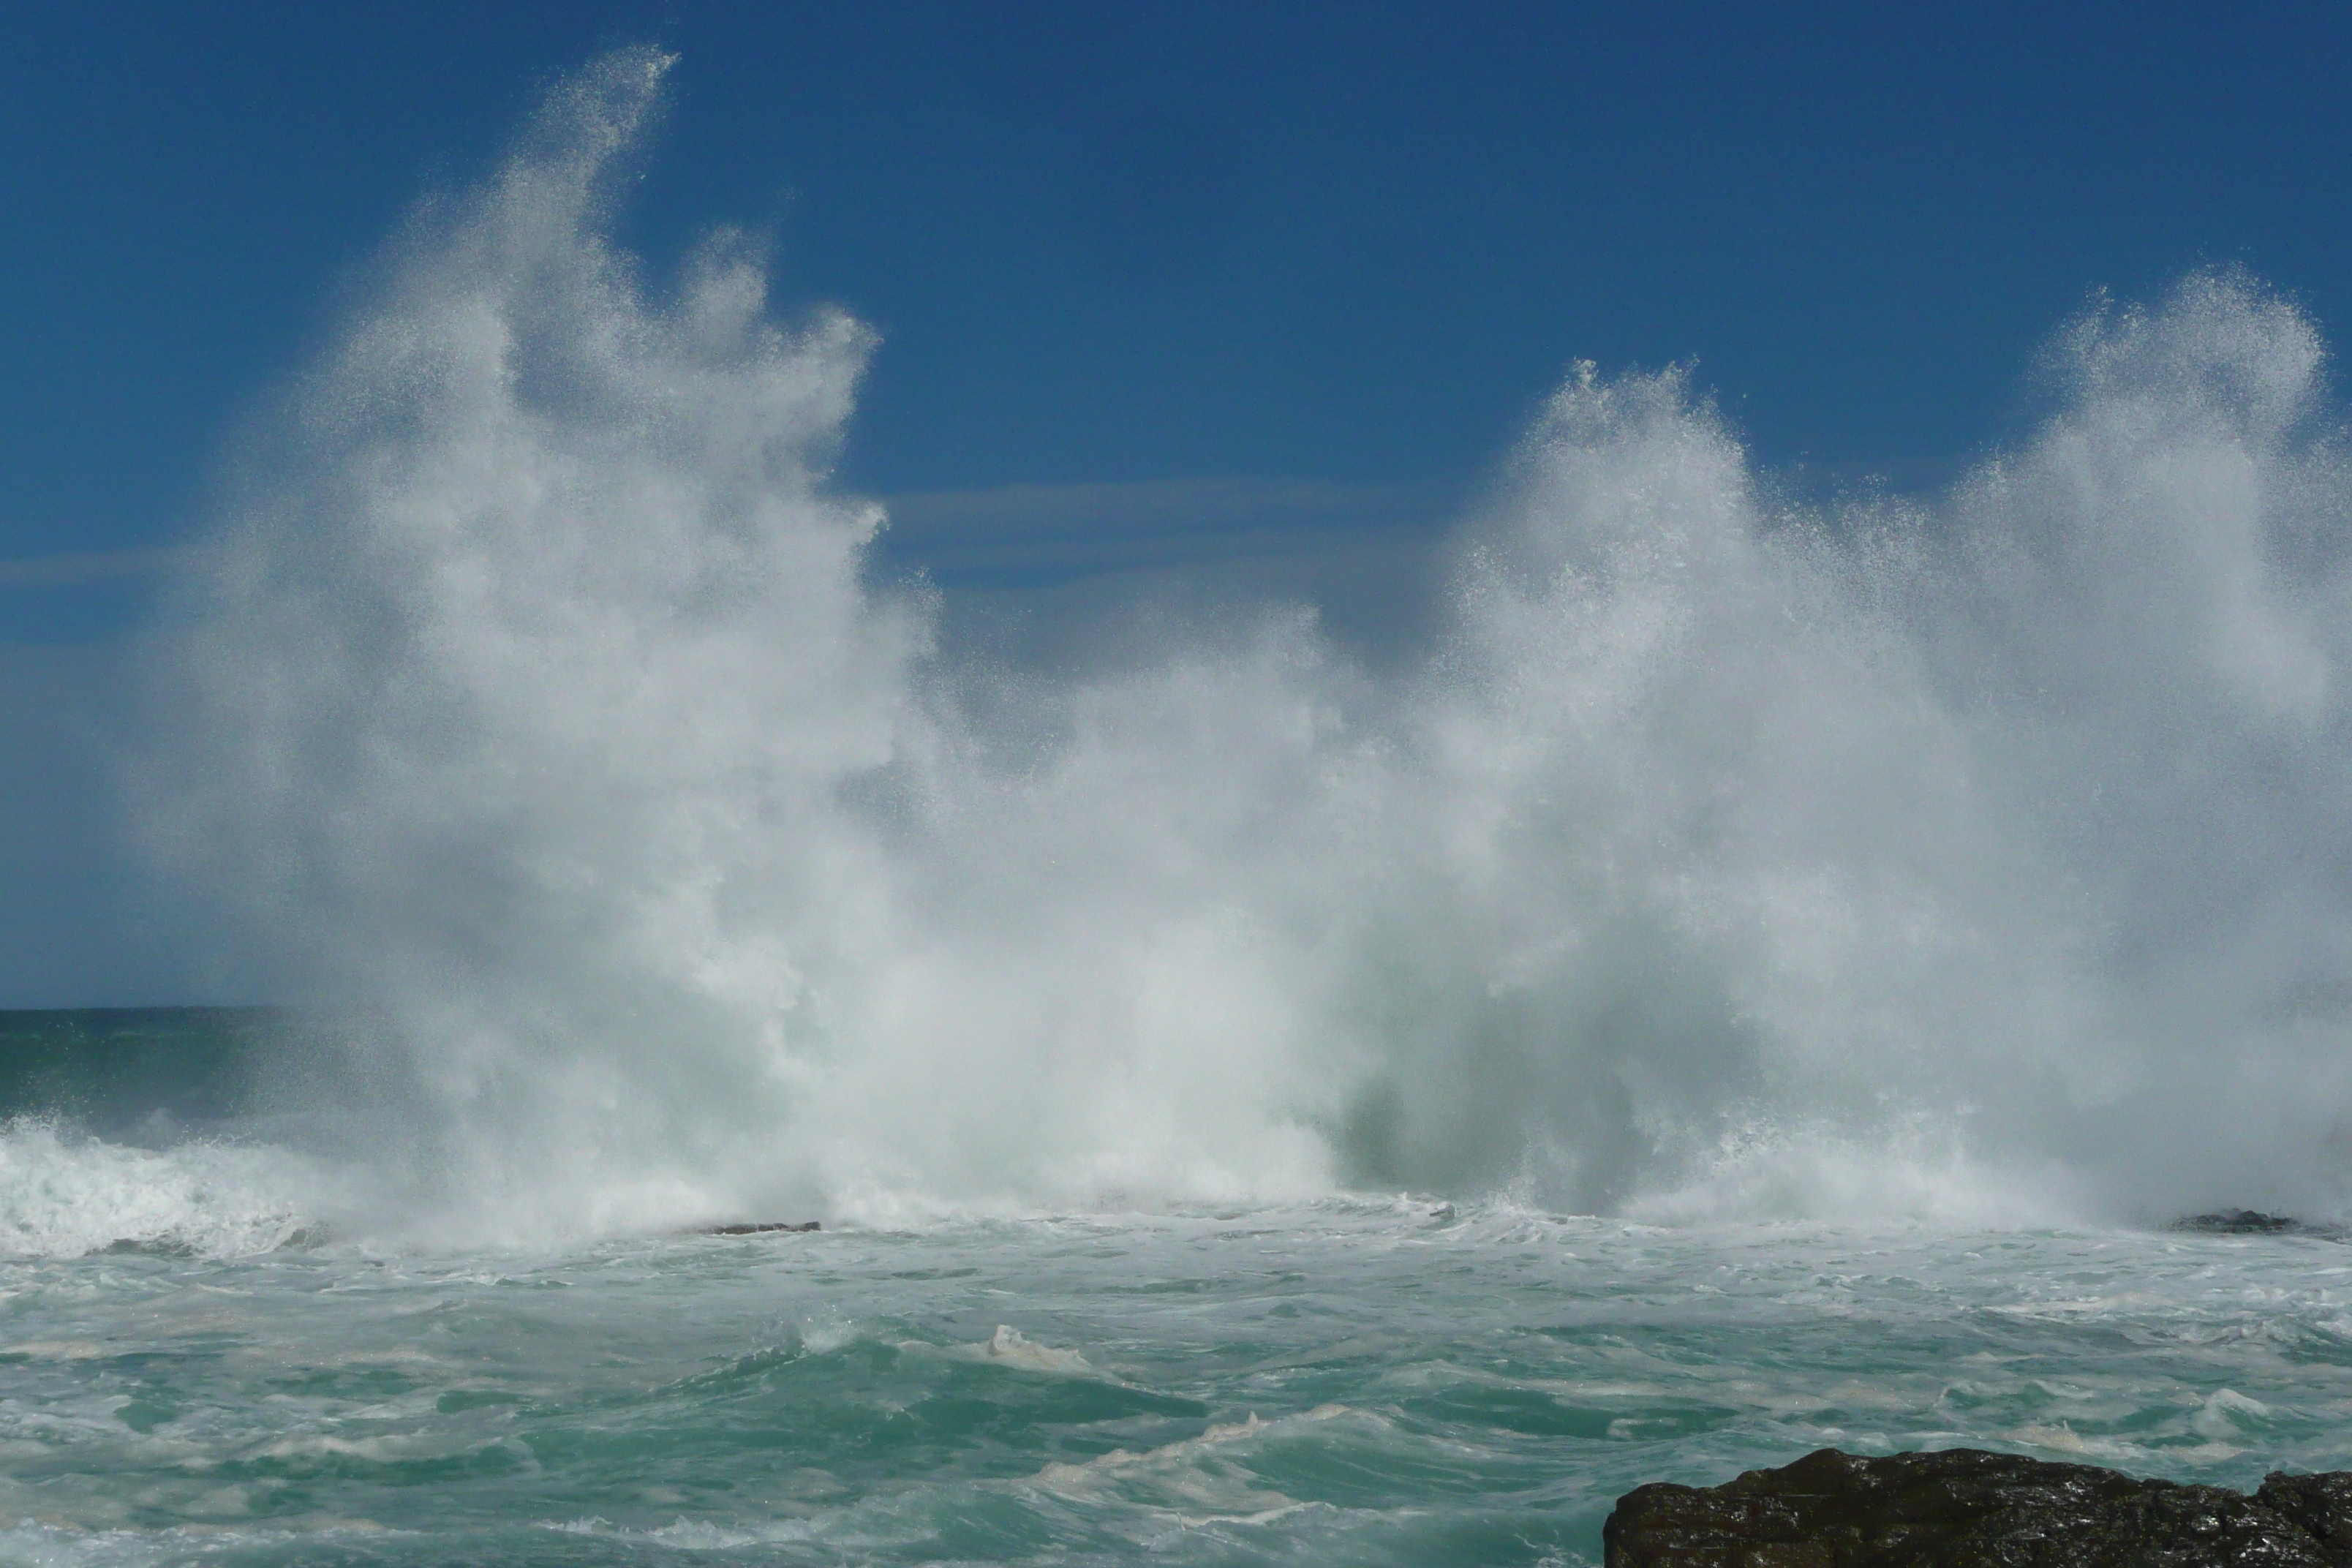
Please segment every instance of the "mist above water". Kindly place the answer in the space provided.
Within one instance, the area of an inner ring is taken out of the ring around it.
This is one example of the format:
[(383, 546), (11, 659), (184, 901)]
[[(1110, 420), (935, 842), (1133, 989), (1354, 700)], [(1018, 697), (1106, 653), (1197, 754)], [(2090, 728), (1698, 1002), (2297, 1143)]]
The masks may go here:
[(415, 1093), (343, 1152), (375, 1164), (385, 1207), (468, 1235), (566, 1236), (709, 1220), (1282, 1199), (1352, 1186), (1491, 1192), (1654, 1219), (1888, 1215), (1981, 1222), (2157, 1217), (2218, 1202), (2341, 1210), (2352, 1078), (2352, 788), (2345, 673), (2352, 665), (2352, 475), (2313, 324), (2250, 279), (2197, 274), (2155, 309), (2091, 309), (2051, 344), (2040, 429), (1942, 494), (1811, 507), (1778, 495), (1685, 376), (1576, 374), (1551, 401), (1449, 553), (1446, 629), (1402, 675), (1361, 668), (1300, 607), (1258, 606), (1056, 678), (940, 646), (935, 596), (871, 569), (883, 512), (826, 481), (872, 337), (845, 315), (777, 325), (756, 250), (722, 235), (658, 292), (608, 237), (615, 180), (657, 98), (663, 58), (627, 50), (558, 90), (492, 181), (419, 213), (325, 354), (256, 433), (214, 542), (156, 655), (155, 742), (136, 769), (142, 831), (165, 863), (215, 893), (310, 990), (389, 1015)]

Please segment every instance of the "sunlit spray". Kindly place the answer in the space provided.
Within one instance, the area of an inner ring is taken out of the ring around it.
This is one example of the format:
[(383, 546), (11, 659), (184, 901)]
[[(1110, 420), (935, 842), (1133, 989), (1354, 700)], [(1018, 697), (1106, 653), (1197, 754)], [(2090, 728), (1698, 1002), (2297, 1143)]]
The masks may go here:
[(366, 1148), (402, 1213), (463, 1234), (557, 1237), (730, 1218), (1167, 1205), (1302, 1196), (1348, 1187), (1525, 1191), (1534, 1202), (1661, 1218), (1865, 1214), (1979, 1220), (2159, 1216), (2210, 1202), (2338, 1205), (2352, 1024), (2352, 827), (2344, 686), (2352, 485), (2312, 325), (2251, 279), (2199, 275), (2153, 310), (2091, 308), (2048, 352), (2046, 422), (1940, 497), (1811, 507), (1777, 493), (1685, 374), (1570, 376), (1458, 533), (1444, 632), (1401, 675), (1361, 669), (1299, 607), (1266, 606), (1114, 666), (1049, 679), (940, 648), (926, 590), (877, 584), (871, 547), (887, 517), (827, 479), (873, 337), (845, 314), (775, 321), (756, 250), (722, 235), (659, 290), (609, 240), (616, 168), (641, 141), (667, 61), (625, 50), (559, 90), (484, 187), (421, 210), (320, 360), (255, 432), (216, 531), (157, 651), (157, 740), (136, 770), (142, 828), (163, 861), (220, 894), (308, 988), (383, 1016), (418, 1098)]

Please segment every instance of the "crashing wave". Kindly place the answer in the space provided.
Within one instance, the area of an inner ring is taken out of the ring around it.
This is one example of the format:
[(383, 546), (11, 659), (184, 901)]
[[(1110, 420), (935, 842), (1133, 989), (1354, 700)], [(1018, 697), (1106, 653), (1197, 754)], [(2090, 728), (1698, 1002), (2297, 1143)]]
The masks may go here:
[(478, 1232), (576, 1235), (754, 1213), (866, 1215), (1282, 1200), (1353, 1185), (1462, 1192), (1518, 1184), (1565, 1208), (1657, 1213), (2179, 1214), (2231, 1203), (2325, 1214), (2343, 1207), (2352, 1091), (2352, 474), (2317, 333), (2298, 310), (2242, 277), (2200, 274), (2153, 310), (2092, 309), (2051, 347), (2042, 426), (1943, 494), (1811, 508), (1780, 496), (1685, 374), (1570, 378), (1454, 552), (1450, 629), (1402, 675), (1359, 668), (1298, 609), (1269, 606), (1056, 679), (940, 648), (930, 598), (868, 579), (880, 512), (826, 479), (873, 336), (838, 312), (777, 325), (758, 258), (722, 236), (664, 294), (610, 240), (616, 161), (638, 141), (667, 62), (626, 50), (561, 89), (487, 187), (421, 213), (331, 349), (252, 440), (247, 474), (164, 648), (143, 820), (158, 853), (272, 934), (289, 970), (396, 1016), (432, 1113), (386, 1141)]
[(319, 1233), (298, 1194), (320, 1191), (320, 1175), (309, 1163), (281, 1151), (215, 1142), (190, 1143), (157, 1152), (75, 1135), (48, 1121), (20, 1121), (0, 1126), (0, 1258), (76, 1258), (109, 1250), (163, 1252), (210, 1258), (239, 1258), (267, 1253)]

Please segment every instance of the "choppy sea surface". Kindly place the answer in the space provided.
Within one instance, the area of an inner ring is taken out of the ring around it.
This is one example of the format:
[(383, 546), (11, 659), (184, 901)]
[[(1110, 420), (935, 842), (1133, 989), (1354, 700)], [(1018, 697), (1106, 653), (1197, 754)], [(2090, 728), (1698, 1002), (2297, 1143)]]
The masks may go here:
[(1221, 1212), (1055, 1215), (803, 1234), (639, 1237), (558, 1253), (452, 1252), (321, 1234), (289, 1205), (253, 1203), (257, 1148), (213, 1132), (150, 1146), (20, 1119), (0, 1139), (0, 1563), (1597, 1563), (1601, 1522), (1617, 1495), (1649, 1479), (1710, 1482), (1832, 1444), (1864, 1451), (1974, 1444), (2243, 1487), (2269, 1469), (2352, 1467), (2352, 1248), (2319, 1237), (1752, 1225), (1672, 1229), (1542, 1212), (1508, 1200), (1381, 1195)]

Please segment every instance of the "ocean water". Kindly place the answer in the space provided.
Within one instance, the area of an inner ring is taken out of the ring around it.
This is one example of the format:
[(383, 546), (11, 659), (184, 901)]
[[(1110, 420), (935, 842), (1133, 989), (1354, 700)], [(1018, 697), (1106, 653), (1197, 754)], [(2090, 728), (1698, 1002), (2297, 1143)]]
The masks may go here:
[[(0, 1138), (0, 1563), (1598, 1563), (1601, 1523), (1616, 1496), (1650, 1479), (1712, 1481), (1831, 1444), (1865, 1452), (1967, 1443), (2245, 1487), (2273, 1468), (2352, 1467), (2352, 1248), (2323, 1237), (1783, 1221), (1666, 1226), (1549, 1213), (1518, 1200), (1355, 1195), (1275, 1205), (845, 1226), (814, 1234), (652, 1235), (523, 1250), (340, 1236), (305, 1210), (304, 1171), (234, 1135), (234, 1121), (161, 1150), (20, 1121)], [(252, 1019), (184, 1014), (46, 1019), (48, 1035), (205, 1037), (224, 1058), (249, 1047)]]
[[(1044, 661), (884, 563), (888, 512), (833, 479), (876, 336), (844, 309), (781, 316), (760, 247), (724, 231), (662, 277), (613, 239), (669, 62), (623, 49), (555, 87), (488, 179), (425, 202), (344, 295), (345, 313), (226, 457), (215, 515), (142, 650), (148, 700), (121, 748), (125, 832), (215, 918), (207, 954), (282, 1010), (14, 1016), (0, 1044), (0, 1552), (23, 1559), (551, 1562), (725, 1554), (768, 1562), (1590, 1562), (1611, 1500), (1645, 1479), (1715, 1479), (1819, 1447), (1980, 1443), (2243, 1485), (2271, 1468), (2344, 1464), (2345, 1247), (2322, 1237), (2168, 1233), (2179, 1215), (2243, 1206), (2340, 1222), (2352, 1206), (2352, 445), (2319, 324), (2252, 276), (2201, 271), (2147, 304), (2092, 299), (2030, 368), (2019, 434), (1939, 491), (1806, 499), (1761, 468), (1692, 374), (1572, 370), (1433, 553), (1429, 637), (1370, 662), (1276, 595), (1146, 606)], [(814, 1219), (820, 1233), (722, 1237), (712, 1226)]]

